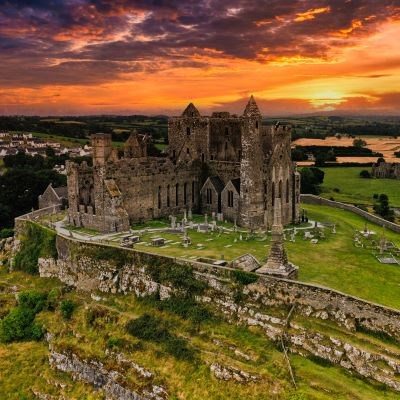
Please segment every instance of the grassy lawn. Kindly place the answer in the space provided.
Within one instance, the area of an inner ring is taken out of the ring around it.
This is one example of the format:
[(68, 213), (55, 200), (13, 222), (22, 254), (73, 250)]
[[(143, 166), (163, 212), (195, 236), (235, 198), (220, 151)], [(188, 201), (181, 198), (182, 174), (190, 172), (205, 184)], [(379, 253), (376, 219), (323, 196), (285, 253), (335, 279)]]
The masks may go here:
[[(371, 171), (371, 167), (333, 167), (329, 168), (323, 168), (325, 175), (321, 196), (328, 198), (332, 197), (338, 201), (360, 204), (373, 204), (373, 194), (379, 194), (384, 193), (388, 195), (390, 204), (394, 206), (400, 207), (400, 181), (392, 179), (364, 179), (359, 177), (359, 172), (365, 169)], [(333, 190), (339, 188), (339, 192)]]
[[(302, 231), (298, 232), (295, 243), (286, 240), (286, 246), (290, 260), (300, 267), (299, 272), (299, 280), (323, 285), (373, 302), (400, 309), (400, 265), (380, 264), (371, 250), (355, 247), (353, 243), (354, 230), (363, 230), (365, 225), (365, 220), (359, 216), (349, 212), (328, 207), (309, 205), (301, 206), (307, 210), (310, 219), (325, 222), (336, 223), (337, 234), (332, 234), (329, 228), (325, 229), (326, 238), (321, 240), (315, 245), (311, 244), (309, 240), (304, 240)], [(251, 253), (258, 258), (260, 262), (264, 262), (270, 248), (270, 236), (259, 234), (252, 240), (246, 240), (247, 234), (243, 233), (240, 241), (240, 233), (200, 233), (193, 229), (189, 229), (188, 234), (192, 241), (192, 245), (185, 249), (181, 243), (181, 235), (163, 232), (155, 232), (143, 233), (140, 238), (141, 242), (134, 247), (139, 250), (172, 256), (193, 259), (200, 257), (219, 259), (223, 256), (227, 261), (246, 253)], [(160, 236), (168, 241), (163, 247), (154, 247), (150, 246), (151, 238)], [(400, 247), (400, 235), (386, 229), (385, 236)], [(383, 228), (368, 222), (369, 229), (376, 232), (378, 240), (383, 233)], [(150, 226), (161, 225), (155, 221), (151, 221)]]
[[(342, 400), (395, 400), (399, 394), (352, 375), (338, 367), (319, 364), (312, 360), (295, 355), (290, 355), (298, 390), (292, 387), (284, 355), (265, 335), (261, 329), (253, 327), (249, 328), (229, 324), (219, 319), (202, 322), (200, 331), (194, 330), (191, 322), (166, 311), (160, 311), (151, 304), (137, 300), (133, 294), (121, 295), (101, 294), (102, 301), (94, 301), (87, 292), (64, 291), (59, 300), (72, 299), (76, 306), (71, 320), (64, 320), (58, 309), (39, 313), (37, 318), (53, 336), (53, 344), (56, 349), (69, 348), (82, 359), (96, 359), (115, 369), (113, 358), (105, 354), (110, 339), (119, 340), (119, 345), (112, 351), (121, 352), (127, 358), (154, 373), (156, 384), (166, 387), (170, 399), (192, 400), (219, 399), (319, 400), (337, 399)], [(48, 344), (44, 341), (0, 344), (0, 398), (14, 400), (31, 399), (33, 390), (59, 398), (96, 400), (104, 397), (90, 385), (72, 379), (71, 374), (52, 370), (48, 362)], [(145, 313), (154, 315), (165, 321), (173, 334), (187, 341), (188, 346), (196, 351), (198, 357), (194, 360), (179, 359), (165, 353), (159, 344), (135, 338), (127, 333), (124, 327), (128, 320), (139, 317)], [(46, 290), (57, 287), (61, 289), (59, 281), (31, 276), (18, 272), (9, 273), (0, 267), (0, 284), (2, 288), (0, 311), (4, 313), (15, 304), (15, 296), (9, 289), (16, 285), (22, 291), (29, 289)], [(242, 370), (261, 375), (261, 381), (246, 384), (217, 380), (210, 371), (209, 365), (214, 362), (234, 366)], [(128, 370), (124, 375), (124, 382), (143, 386), (144, 382), (135, 381), (135, 375)], [(88, 309), (101, 311), (92, 323), (87, 322)], [(251, 358), (246, 360), (235, 352), (236, 348)], [(318, 326), (312, 328), (317, 330), (324, 329)]]

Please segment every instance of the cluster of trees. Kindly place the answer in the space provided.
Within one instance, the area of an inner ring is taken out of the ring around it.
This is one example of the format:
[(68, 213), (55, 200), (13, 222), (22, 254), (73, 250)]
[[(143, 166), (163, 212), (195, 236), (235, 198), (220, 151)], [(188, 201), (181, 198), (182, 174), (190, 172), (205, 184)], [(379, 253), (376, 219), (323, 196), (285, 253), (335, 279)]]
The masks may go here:
[(16, 155), (4, 157), (4, 164), (6, 168), (6, 172), (0, 176), (0, 229), (9, 228), (13, 226), (13, 222), (15, 217), (31, 211), (32, 208), (38, 208), (38, 196), (42, 193), (50, 182), (55, 187), (66, 185), (66, 177), (53, 170), (54, 165), (64, 163), (67, 157), (63, 156), (55, 156), (51, 148), (48, 152), (48, 157), (26, 155), (25, 153), (19, 153)]
[(400, 124), (396, 123), (396, 124), (374, 121), (372, 122), (368, 121), (364, 124), (345, 124), (337, 127), (337, 131), (345, 133), (353, 136), (364, 135), (370, 135), (391, 136), (395, 137), (400, 136)]
[[(113, 141), (125, 141), (130, 131), (135, 128), (141, 133), (150, 133), (155, 140), (161, 140), (166, 141), (167, 135), (167, 118), (162, 116), (153, 117), (134, 115), (132, 116), (85, 116), (81, 117), (43, 118), (34, 116), (30, 117), (0, 116), (0, 131), (33, 132), (45, 133), (51, 135), (82, 139), (89, 138), (91, 134), (99, 132), (113, 134)], [(127, 130), (127, 132), (116, 133), (115, 129)]]
[(307, 154), (312, 154), (315, 158), (315, 166), (324, 166), (325, 162), (332, 162), (336, 161), (336, 157), (343, 156), (351, 157), (360, 156), (375, 156), (379, 157), (383, 154), (374, 152), (371, 149), (364, 147), (366, 143), (361, 139), (355, 139), (352, 146), (347, 147), (335, 146), (297, 146), (292, 149), (292, 157), (293, 161), (304, 161), (308, 159)]
[(314, 167), (310, 167), (308, 168), (304, 168), (300, 170), (301, 180), (301, 193), (313, 194), (317, 195), (321, 193), (321, 188), (320, 186), (323, 182), (325, 173), (321, 169)]

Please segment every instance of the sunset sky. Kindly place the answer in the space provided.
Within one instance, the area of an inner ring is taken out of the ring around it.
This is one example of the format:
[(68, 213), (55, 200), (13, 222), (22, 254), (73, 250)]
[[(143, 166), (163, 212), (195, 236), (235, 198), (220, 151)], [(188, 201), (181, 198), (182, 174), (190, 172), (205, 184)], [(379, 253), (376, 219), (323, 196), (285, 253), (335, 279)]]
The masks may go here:
[(400, 115), (400, 0), (309, 0), (97, 0), (0, 0), (0, 114), (58, 115), (77, 114), (178, 114), (190, 100), (205, 114), (215, 109), (242, 112), (249, 95), (254, 94), (264, 114), (271, 116), (322, 112), (364, 114)]

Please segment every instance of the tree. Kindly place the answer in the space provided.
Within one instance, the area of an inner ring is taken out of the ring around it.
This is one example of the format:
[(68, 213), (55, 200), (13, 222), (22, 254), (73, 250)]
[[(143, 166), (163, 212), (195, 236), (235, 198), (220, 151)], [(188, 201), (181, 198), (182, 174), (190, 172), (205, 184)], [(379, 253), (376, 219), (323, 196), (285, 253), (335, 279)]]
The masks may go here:
[(363, 140), (359, 138), (358, 139), (354, 139), (353, 142), (353, 146), (359, 148), (365, 147), (367, 143)]
[(383, 157), (379, 157), (377, 160), (376, 164), (379, 165), (382, 163), (385, 163), (385, 159)]
[(312, 167), (310, 168), (304, 168), (300, 171), (301, 177), (301, 192), (311, 194), (319, 194), (321, 191), (320, 184), (322, 184), (324, 177), (324, 172), (316, 167)]
[(371, 175), (369, 171), (367, 170), (362, 170), (359, 175), (360, 175), (361, 178), (371, 178)]
[(380, 194), (378, 200), (374, 205), (373, 207), (375, 212), (381, 216), (385, 219), (389, 221), (393, 221), (394, 219), (394, 211), (390, 208), (389, 203), (389, 199), (387, 195), (385, 194)]

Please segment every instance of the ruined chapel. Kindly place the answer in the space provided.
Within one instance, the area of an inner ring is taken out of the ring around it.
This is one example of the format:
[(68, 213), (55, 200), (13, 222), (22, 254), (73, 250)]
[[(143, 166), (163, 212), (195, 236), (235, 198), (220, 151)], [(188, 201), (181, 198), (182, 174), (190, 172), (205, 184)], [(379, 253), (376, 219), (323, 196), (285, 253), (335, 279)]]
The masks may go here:
[(283, 225), (299, 221), (300, 177), (291, 160), (291, 136), (290, 127), (279, 124), (265, 127), (261, 113), (253, 97), (251, 97), (242, 116), (232, 115), (228, 112), (215, 112), (210, 116), (202, 116), (191, 102), (180, 116), (168, 118), (168, 147), (165, 154), (157, 157), (148, 155), (149, 136), (132, 133), (124, 145), (123, 152), (112, 146), (111, 135), (98, 133), (92, 136), (93, 156), (93, 166), (67, 162), (68, 192), (68, 215), (69, 223), (76, 226), (96, 229), (103, 232), (127, 231), (132, 223), (180, 214), (186, 211), (211, 215), (213, 213), (221, 219), (235, 221), (237, 225), (251, 228), (272, 227), (276, 198), (280, 199)]

